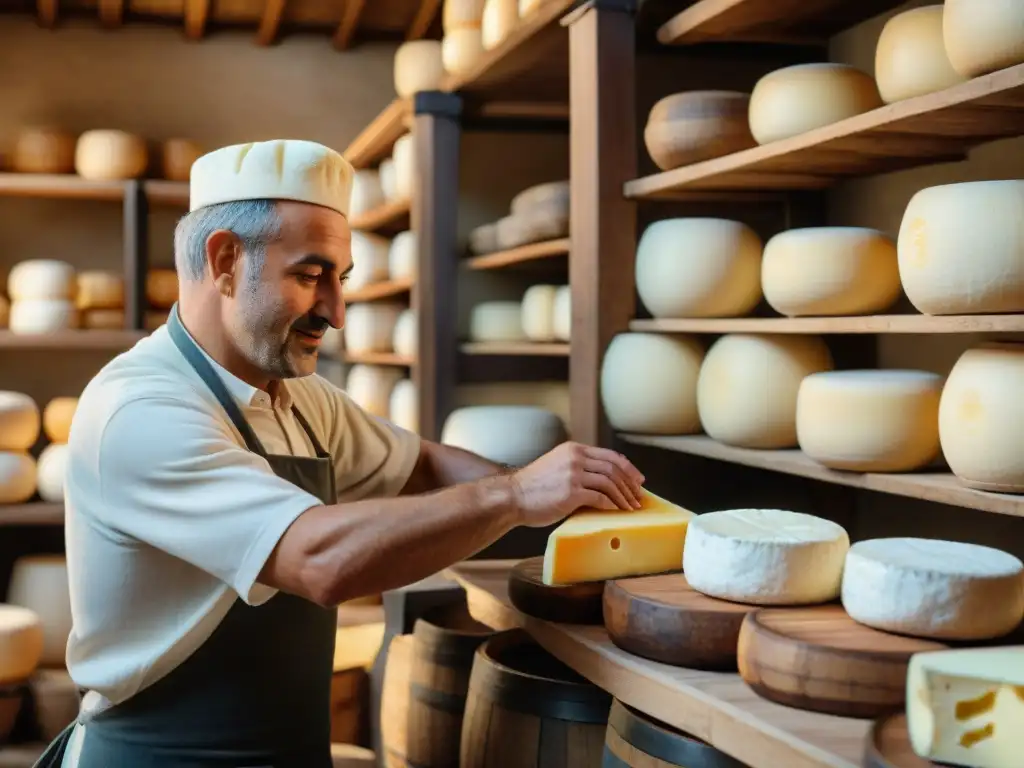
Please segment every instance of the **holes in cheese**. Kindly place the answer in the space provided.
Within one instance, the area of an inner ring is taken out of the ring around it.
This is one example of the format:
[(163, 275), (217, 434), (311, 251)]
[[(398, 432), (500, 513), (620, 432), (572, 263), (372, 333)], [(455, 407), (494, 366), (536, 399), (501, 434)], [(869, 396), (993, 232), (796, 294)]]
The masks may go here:
[(415, 159), (415, 147), (411, 134), (404, 134), (395, 142), (392, 153), (392, 159), (394, 164), (395, 182), (395, 200), (408, 200), (412, 198), (416, 178)]
[(1024, 616), (1024, 564), (1014, 556), (995, 548), (962, 542), (915, 538), (888, 538), (860, 541), (852, 546), (846, 559), (842, 588), (842, 605), (853, 620), (877, 629), (926, 638), (956, 640), (978, 640), (996, 638), (1013, 630)]
[(461, 27), (446, 32), (442, 41), (442, 60), (445, 71), (452, 74), (464, 74), (471, 70), (484, 53), (484, 49), (481, 29), (470, 27)]
[(391, 280), (414, 280), (417, 274), (418, 260), (417, 238), (415, 233), (409, 229), (397, 234), (391, 241), (388, 256), (388, 275)]
[(29, 450), (38, 438), (41, 425), (41, 416), (39, 407), (32, 397), (24, 393), (13, 391), (0, 391), (0, 451), (9, 451), (24, 452)]
[(74, 267), (66, 262), (53, 259), (31, 259), (18, 262), (11, 269), (7, 278), (7, 293), (12, 303), (31, 300), (75, 300), (77, 288), (76, 273)]
[(64, 484), (68, 446), (64, 443), (50, 443), (43, 448), (37, 460), (36, 468), (38, 492), (43, 501), (55, 503), (64, 501)]
[(141, 177), (145, 173), (149, 160), (146, 141), (140, 136), (120, 130), (109, 130), (97, 129), (84, 132), (79, 136), (76, 144), (74, 164), (76, 172), (84, 178), (94, 180), (121, 180)]
[(81, 310), (98, 309), (121, 309), (124, 305), (124, 282), (122, 276), (118, 273), (99, 270), (89, 270), (77, 273), (76, 307)]
[(946, 0), (944, 4), (943, 25), (943, 38), (945, 50), (954, 69), (966, 77), (974, 77), (1024, 62), (1024, 6), (1016, 0)]
[(486, 0), (481, 21), (482, 45), (487, 50), (495, 48), (508, 36), (518, 23), (519, 19), (518, 0)]
[(391, 422), (404, 429), (414, 432), (418, 432), (418, 391), (414, 382), (407, 378), (397, 382), (392, 390), (389, 402), (389, 418)]
[(643, 136), (648, 153), (660, 170), (667, 170), (740, 151), (757, 145), (749, 129), (748, 116), (750, 94), (730, 91), (688, 91), (669, 95), (656, 102), (648, 116)]
[[(0, 451), (0, 504), (15, 504), (27, 502), (35, 493), (37, 480), (36, 461), (30, 453), (16, 451)], [(0, 429), (0, 435), (4, 434)]]
[(523, 329), (521, 302), (509, 301), (485, 301), (474, 306), (471, 311), (469, 335), (472, 340), (481, 342), (522, 341), (528, 339)]
[(410, 308), (402, 311), (395, 324), (392, 339), (393, 351), (399, 355), (411, 358), (416, 358), (418, 344), (418, 325), (415, 310)]
[(940, 4), (915, 8), (895, 15), (886, 22), (878, 39), (875, 54), (875, 76), (882, 100), (889, 103), (934, 92), (967, 81), (952, 66), (946, 53), (943, 38), (943, 6)]
[(391, 351), (393, 334), (399, 316), (406, 307), (396, 302), (368, 302), (352, 304), (346, 308), (346, 316), (343, 331), (345, 348), (352, 353), (385, 352)]
[(684, 546), (688, 524), (694, 516), (692, 512), (676, 505), (644, 489), (641, 509), (618, 512), (584, 509), (573, 513), (549, 534), (543, 562), (543, 582), (549, 586), (644, 575), (680, 570), (683, 566)]
[(475, 452), (492, 461), (515, 466), (525, 465), (551, 450), (568, 438), (564, 423), (558, 415), (544, 408), (526, 405), (465, 406), (452, 412), (445, 421), (441, 436), (442, 443)]
[(360, 169), (355, 171), (352, 182), (352, 191), (350, 201), (350, 216), (355, 217), (362, 215), (384, 204), (385, 200), (379, 173), (376, 169)]
[(416, 92), (438, 90), (444, 74), (441, 52), (441, 42), (434, 40), (415, 40), (402, 43), (396, 51), (394, 59), (393, 80), (397, 95), (404, 98), (413, 96)]
[(42, 621), (34, 611), (18, 605), (0, 604), (0, 684), (21, 683), (28, 679), (36, 669), (43, 654), (44, 636)]
[(375, 234), (356, 230), (351, 232), (351, 243), (352, 269), (345, 284), (345, 290), (355, 291), (373, 283), (385, 280), (389, 277), (389, 256), (390, 240)]
[(42, 427), (48, 439), (53, 443), (67, 443), (73, 418), (77, 407), (78, 397), (58, 397), (50, 400), (42, 411)]
[(346, 380), (345, 390), (355, 403), (368, 412), (387, 419), (390, 411), (390, 402), (393, 389), (403, 375), (398, 367), (357, 364), (350, 367)]
[(43, 631), (43, 641), (39, 663), (43, 666), (64, 667), (66, 647), (72, 624), (66, 558), (60, 555), (32, 555), (18, 558), (14, 563), (9, 585), (7, 599), (9, 603), (29, 609), (38, 617)]

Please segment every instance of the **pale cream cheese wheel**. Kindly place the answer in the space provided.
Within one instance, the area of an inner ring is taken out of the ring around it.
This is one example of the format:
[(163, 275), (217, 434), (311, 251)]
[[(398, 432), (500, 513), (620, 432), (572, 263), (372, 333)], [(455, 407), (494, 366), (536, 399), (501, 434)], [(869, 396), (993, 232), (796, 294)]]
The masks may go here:
[(503, 342), (524, 341), (528, 339), (523, 328), (521, 302), (507, 301), (485, 301), (475, 305), (470, 312), (469, 334), (471, 341), (488, 342)]
[(10, 451), (0, 450), (0, 504), (18, 504), (27, 502), (35, 495), (37, 485), (36, 462), (32, 455), (23, 451)]
[(392, 341), (393, 351), (398, 355), (414, 359), (417, 355), (418, 341), (418, 324), (416, 312), (411, 307), (402, 311), (396, 321), (393, 332)]
[(9, 327), (12, 332), (23, 334), (43, 334), (77, 328), (79, 323), (79, 315), (72, 300), (60, 299), (32, 299), (13, 301), (10, 311)]
[(481, 28), (461, 27), (445, 33), (442, 43), (442, 59), (445, 72), (455, 75), (462, 75), (470, 71), (482, 57), (485, 52)]
[(554, 303), (553, 328), (555, 338), (566, 343), (571, 340), (572, 318), (572, 308), (571, 285), (564, 285), (557, 289)]
[(392, 157), (387, 157), (381, 161), (378, 167), (378, 171), (381, 190), (385, 200), (390, 202), (397, 200), (397, 182), (395, 165)]
[(537, 11), (547, 0), (519, 0), (519, 14), (521, 18), (525, 18), (528, 15)]
[(406, 133), (395, 142), (392, 152), (392, 159), (394, 164), (395, 182), (395, 200), (408, 200), (412, 198), (416, 180), (416, 157), (414, 140), (412, 134)]
[(481, 20), (482, 45), (486, 50), (490, 50), (498, 46), (515, 28), (519, 21), (519, 15), (518, 0), (486, 0)]
[(535, 207), (528, 210), (501, 218), (496, 223), (496, 242), (499, 250), (506, 250), (537, 242), (566, 237), (569, 233), (569, 217), (558, 203)]
[(43, 430), (49, 440), (53, 443), (68, 443), (72, 421), (78, 405), (78, 397), (55, 397), (47, 403), (42, 412), (42, 424)]
[(345, 349), (351, 353), (391, 352), (392, 339), (396, 322), (404, 306), (395, 302), (367, 302), (350, 305), (346, 309), (346, 318), (343, 330)]
[(68, 444), (60, 443), (50, 443), (43, 448), (37, 460), (37, 490), (42, 500), (51, 503), (64, 502), (64, 482), (68, 452)]
[(396, 51), (394, 59), (393, 77), (395, 90), (398, 96), (405, 98), (413, 96), (416, 92), (438, 90), (444, 74), (440, 41), (432, 40), (414, 40), (402, 43)]
[(345, 390), (352, 400), (365, 410), (382, 418), (388, 418), (390, 410), (390, 402), (393, 389), (403, 376), (402, 369), (397, 367), (358, 364), (351, 367), (346, 378)]
[(146, 171), (149, 161), (147, 145), (144, 139), (137, 135), (122, 130), (104, 130), (98, 129), (84, 132), (77, 140), (75, 152), (75, 170), (81, 177), (92, 180), (123, 180), (141, 177)]
[(72, 300), (76, 298), (77, 287), (76, 270), (71, 264), (57, 259), (31, 259), (18, 262), (11, 268), (7, 278), (7, 293), (12, 303), (29, 300)]
[(449, 415), (443, 425), (440, 442), (474, 452), (491, 461), (512, 466), (522, 466), (535, 460), (569, 438), (564, 424), (558, 415), (544, 408), (522, 405), (498, 405), (494, 406), (474, 406), (458, 408)]
[(26, 607), (15, 604), (0, 604), (0, 685), (26, 682), (38, 667), (44, 651), (44, 634), (43, 621), (38, 614)]
[(750, 94), (730, 91), (687, 91), (663, 97), (650, 110), (643, 135), (646, 148), (652, 160), (663, 171), (733, 153), (756, 146), (748, 121)]
[(529, 287), (525, 292), (522, 300), (521, 313), (524, 334), (529, 340), (539, 342), (552, 342), (556, 340), (554, 324), (555, 301), (558, 287), (554, 285), (538, 284)]
[(0, 391), (0, 451), (10, 451), (21, 452), (28, 451), (35, 443), (39, 437), (41, 425), (41, 411), (35, 400), (28, 394), (16, 391)]
[(392, 244), (388, 239), (372, 233), (355, 230), (351, 232), (351, 246), (352, 268), (344, 287), (348, 291), (356, 291), (374, 283), (387, 280), (389, 276), (389, 250)]
[(954, 69), (947, 56), (943, 40), (943, 6), (939, 4), (911, 9), (891, 17), (885, 24), (877, 42), (875, 56), (875, 77), (881, 97), (887, 104), (938, 91), (966, 81), (965, 77)]
[(66, 648), (72, 625), (67, 566), (65, 557), (61, 555), (28, 555), (15, 560), (8, 588), (7, 602), (30, 609), (41, 621), (44, 637), (42, 652), (39, 662), (40, 666), (64, 668)]
[(1017, 0), (944, 0), (943, 33), (945, 50), (954, 69), (966, 77), (974, 77), (1024, 63), (1024, 4)]
[(466, 27), (480, 28), (486, 0), (444, 0), (442, 15), (442, 28), (444, 32)]
[(119, 273), (102, 270), (85, 270), (77, 273), (76, 306), (79, 310), (102, 309), (119, 309), (124, 307), (124, 280)]
[(411, 230), (407, 230), (397, 233), (390, 242), (388, 257), (388, 275), (391, 280), (415, 280), (418, 269), (418, 250), (417, 246), (418, 240), (415, 232)]
[(396, 425), (411, 432), (418, 432), (418, 391), (414, 382), (407, 377), (397, 382), (391, 392), (389, 403), (389, 420)]
[(354, 172), (350, 202), (349, 217), (356, 217), (367, 213), (383, 205), (386, 201), (379, 172), (375, 169), (359, 169)]
[(40, 126), (23, 128), (17, 134), (11, 154), (11, 169), (18, 173), (61, 174), (69, 174), (74, 172), (74, 163), (76, 139), (75, 135), (57, 128)]
[(169, 310), (178, 299), (179, 287), (177, 274), (174, 269), (162, 268), (150, 268), (146, 277), (146, 297), (151, 309)]

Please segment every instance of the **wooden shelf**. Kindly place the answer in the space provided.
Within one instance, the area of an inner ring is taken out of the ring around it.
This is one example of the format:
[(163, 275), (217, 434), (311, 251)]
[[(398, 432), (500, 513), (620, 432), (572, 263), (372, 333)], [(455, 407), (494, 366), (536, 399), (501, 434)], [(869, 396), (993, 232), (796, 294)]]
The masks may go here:
[(665, 723), (700, 738), (753, 768), (858, 768), (871, 721), (826, 715), (779, 705), (757, 696), (736, 674), (699, 671), (644, 660), (614, 646), (603, 627), (557, 624), (528, 617), (513, 609), (507, 595), (508, 574), (515, 561), (482, 561), (463, 562), (444, 571), (465, 588), (470, 612), (476, 620), (498, 629), (522, 627), (544, 648), (580, 674), (625, 703)]
[(0, 196), (107, 201), (123, 201), (125, 194), (125, 183), (118, 181), (91, 181), (73, 174), (62, 174), (0, 173)]
[(150, 204), (189, 208), (190, 194), (189, 183), (154, 179), (144, 181), (144, 189)]
[(64, 505), (60, 503), (39, 502), (20, 504), (14, 504), (0, 505), (0, 526), (29, 525), (64, 525)]
[(869, 175), (937, 163), (963, 160), (970, 148), (995, 139), (1024, 134), (1024, 63), (937, 92), (888, 105), (790, 138), (627, 182), (625, 186), (626, 197), (638, 199), (669, 199), (700, 191), (741, 190), (791, 190), (828, 188), (845, 177)]
[(463, 262), (467, 268), (475, 270), (486, 270), (500, 268), (560, 256), (568, 255), (570, 247), (570, 238), (565, 238), (535, 243), (508, 250), (495, 252), (466, 258)]
[(415, 361), (413, 358), (407, 357), (391, 352), (359, 353), (344, 352), (342, 360), (347, 364), (389, 365), (394, 366), (404, 366), (408, 367), (414, 365)]
[(346, 304), (371, 301), (394, 297), (409, 292), (412, 286), (412, 280), (404, 279), (378, 282), (366, 286), (358, 290), (348, 292), (344, 297)]
[(517, 342), (465, 342), (460, 347), (461, 352), (470, 355), (534, 356), (550, 356), (565, 357), (570, 354), (570, 345), (566, 343)]
[(643, 319), (630, 321), (630, 330), (640, 332), (725, 334), (730, 333), (852, 334), (946, 334), (969, 333), (1011, 333), (1024, 332), (1024, 314), (1007, 315), (940, 316), (908, 314), (896, 315), (829, 317), (757, 317), (723, 318)]
[(6, 330), (0, 330), (0, 349), (56, 349), (79, 350), (127, 350), (147, 335), (147, 331), (120, 330), (116, 331), (104, 330), (71, 330), (42, 334), (21, 334)]
[(355, 230), (378, 232), (397, 232), (408, 228), (410, 223), (410, 214), (411, 204), (409, 200), (390, 202), (352, 218), (350, 222), (351, 228)]
[(411, 118), (411, 100), (396, 98), (349, 144), (342, 154), (357, 169), (367, 168), (375, 164), (390, 154), (394, 144), (400, 137), (409, 131), (409, 122)]
[(803, 477), (835, 484), (1006, 515), (1024, 517), (1024, 495), (992, 493), (966, 487), (952, 474), (942, 472), (899, 474), (841, 472), (824, 467), (807, 457), (800, 450), (754, 450), (727, 446), (704, 435), (662, 436), (620, 433), (618, 437), (629, 443), (641, 445)]

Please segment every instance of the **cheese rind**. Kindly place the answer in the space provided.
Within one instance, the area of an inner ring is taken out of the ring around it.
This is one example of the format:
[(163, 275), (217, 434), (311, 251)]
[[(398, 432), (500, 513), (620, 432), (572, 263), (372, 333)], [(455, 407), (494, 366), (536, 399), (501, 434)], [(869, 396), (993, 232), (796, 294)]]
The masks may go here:
[(37, 489), (42, 500), (53, 503), (62, 502), (64, 498), (64, 485), (68, 448), (67, 443), (49, 443), (41, 452), (37, 460), (36, 470), (37, 474)]
[(965, 77), (954, 69), (948, 58), (943, 41), (943, 4), (912, 8), (894, 16), (886, 22), (878, 39), (875, 55), (875, 76), (882, 99), (889, 103), (938, 91), (966, 81)]
[(393, 367), (363, 364), (356, 364), (349, 369), (345, 384), (345, 391), (361, 408), (384, 419), (389, 417), (391, 396), (395, 386), (402, 377), (401, 369)]
[(366, 213), (384, 204), (385, 198), (379, 172), (375, 169), (358, 169), (353, 176), (349, 216), (355, 217)]
[(843, 527), (831, 521), (808, 514), (778, 509), (735, 509), (708, 513), (695, 517), (690, 523), (684, 555), (684, 569), (688, 583), (696, 590), (710, 596), (736, 602), (761, 605), (794, 605), (824, 603), (836, 598), (840, 593), (845, 558), (849, 548), (849, 536)]
[(554, 316), (557, 291), (557, 286), (551, 285), (536, 284), (529, 287), (524, 293), (521, 308), (521, 317), (524, 333), (529, 340), (540, 342), (551, 342), (555, 340)]
[(355, 291), (377, 282), (389, 279), (389, 251), (392, 243), (385, 238), (374, 234), (356, 230), (351, 232), (351, 242), (352, 268), (345, 286), (346, 290)]
[(354, 353), (381, 352), (391, 351), (395, 325), (405, 307), (397, 302), (369, 302), (354, 304), (346, 308), (346, 319), (343, 329), (344, 341), (346, 350)]
[(70, 430), (77, 407), (78, 397), (57, 397), (50, 400), (42, 411), (42, 424), (43, 430), (49, 440), (54, 443), (68, 443)]
[(524, 405), (464, 406), (455, 410), (445, 419), (439, 442), (474, 452), (493, 462), (515, 466), (522, 466), (538, 458), (567, 439), (565, 424), (557, 414), (544, 408)]
[(25, 393), (13, 391), (0, 391), (0, 451), (24, 452), (29, 450), (38, 439), (41, 425), (41, 416), (39, 406), (32, 397)]
[(435, 40), (415, 40), (405, 42), (399, 46), (395, 53), (393, 75), (394, 85), (397, 95), (404, 98), (413, 96), (416, 92), (436, 90), (444, 76), (441, 43)]
[(36, 461), (30, 453), (16, 451), (0, 451), (0, 504), (16, 504), (26, 502), (35, 494), (37, 477), (36, 466)]
[(958, 72), (967, 77), (974, 77), (1024, 62), (1024, 5), (1017, 0), (945, 0), (943, 10), (943, 36), (945, 49), (952, 65)]
[(527, 339), (522, 323), (522, 306), (520, 302), (504, 301), (485, 301), (473, 306), (470, 316), (470, 338), (475, 341), (522, 341)]
[(12, 302), (35, 300), (74, 300), (77, 292), (76, 272), (73, 266), (66, 262), (53, 259), (29, 259), (18, 262), (11, 268), (7, 278), (7, 294)]

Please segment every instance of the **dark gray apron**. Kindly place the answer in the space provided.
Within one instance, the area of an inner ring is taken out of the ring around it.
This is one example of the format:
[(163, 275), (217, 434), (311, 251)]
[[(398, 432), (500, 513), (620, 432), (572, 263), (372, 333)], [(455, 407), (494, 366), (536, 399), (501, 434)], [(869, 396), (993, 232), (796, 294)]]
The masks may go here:
[[(336, 611), (281, 591), (261, 606), (250, 606), (238, 599), (209, 639), (178, 667), (136, 695), (87, 721), (79, 768), (330, 768), (330, 694), (336, 631)], [(220, 402), (250, 449), (267, 459), (274, 473), (319, 498), (326, 504), (337, 503), (333, 461), (297, 409), (292, 410), (316, 449), (316, 458), (268, 454), (207, 359), (183, 329), (175, 306), (169, 314), (168, 329), (173, 341)], [(74, 722), (48, 747), (35, 768), (60, 768)]]

